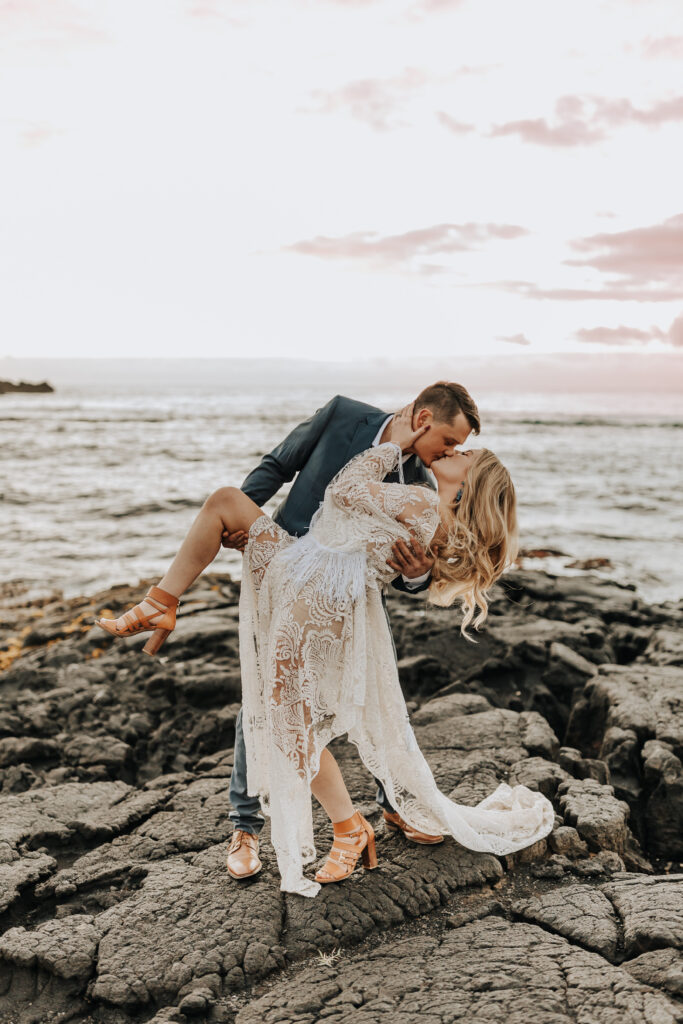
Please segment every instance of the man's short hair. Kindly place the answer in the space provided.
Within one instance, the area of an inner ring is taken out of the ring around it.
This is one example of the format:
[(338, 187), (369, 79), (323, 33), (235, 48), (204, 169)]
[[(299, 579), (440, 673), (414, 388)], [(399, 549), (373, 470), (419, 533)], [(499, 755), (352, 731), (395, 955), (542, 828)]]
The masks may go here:
[(452, 423), (456, 416), (461, 412), (465, 415), (475, 435), (480, 433), (480, 418), (476, 404), (465, 388), (459, 384), (450, 382), (440, 381), (423, 390), (418, 396), (415, 403), (415, 409), (426, 408), (430, 409), (436, 421)]

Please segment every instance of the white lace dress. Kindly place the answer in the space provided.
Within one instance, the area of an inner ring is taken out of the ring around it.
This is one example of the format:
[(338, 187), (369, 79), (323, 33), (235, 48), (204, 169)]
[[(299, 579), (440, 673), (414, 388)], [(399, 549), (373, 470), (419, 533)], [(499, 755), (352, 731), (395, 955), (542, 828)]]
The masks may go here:
[(506, 855), (532, 844), (550, 833), (555, 819), (548, 798), (521, 785), (502, 784), (475, 808), (453, 802), (438, 789), (431, 771), (415, 740), (400, 685), (392, 642), (380, 591), (397, 575), (385, 562), (395, 541), (414, 532), (426, 548), (439, 525), (438, 495), (427, 487), (381, 482), (400, 463), (401, 448), (388, 442), (358, 454), (330, 483), (308, 534), (296, 540), (264, 514), (252, 524), (245, 552), (240, 604), (240, 649), (248, 794), (259, 795), (264, 812), (271, 817), (271, 835), (284, 891), (314, 897), (321, 885), (304, 876), (304, 867), (315, 860), (310, 782), (319, 770), (321, 752), (333, 738), (347, 733), (371, 774), (381, 780), (389, 801), (410, 825), (428, 833), (446, 833), (468, 849)]

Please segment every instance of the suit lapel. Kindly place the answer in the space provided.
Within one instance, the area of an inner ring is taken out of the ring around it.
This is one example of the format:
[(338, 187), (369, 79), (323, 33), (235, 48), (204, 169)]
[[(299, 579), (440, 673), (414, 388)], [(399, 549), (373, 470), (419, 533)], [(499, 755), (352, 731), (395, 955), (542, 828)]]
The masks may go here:
[[(344, 464), (348, 463), (353, 457), (371, 446), (382, 424), (386, 421), (390, 414), (379, 410), (378, 412), (367, 415), (359, 420), (348, 448)], [(404, 464), (404, 474), (406, 482), (413, 483), (418, 480), (424, 481), (434, 490), (434, 484), (425, 468), (415, 455), (411, 455)], [(387, 476), (387, 480), (398, 481), (398, 472), (394, 471)]]
[(434, 480), (431, 474), (417, 456), (411, 455), (404, 465), (404, 474), (406, 482), (411, 484), (418, 483), (426, 483), (431, 489), (436, 490)]
[(380, 412), (371, 414), (359, 420), (348, 448), (344, 464), (346, 464), (353, 457), (371, 446), (382, 424), (390, 414), (379, 411)]

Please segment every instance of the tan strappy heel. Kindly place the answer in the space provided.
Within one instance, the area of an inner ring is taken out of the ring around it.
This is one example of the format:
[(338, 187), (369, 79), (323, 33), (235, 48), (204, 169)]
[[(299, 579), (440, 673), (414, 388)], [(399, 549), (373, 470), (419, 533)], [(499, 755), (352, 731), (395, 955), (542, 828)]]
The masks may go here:
[(350, 818), (338, 823), (333, 823), (334, 841), (325, 863), (315, 876), (315, 880), (322, 884), (342, 881), (352, 874), (360, 855), (364, 868), (369, 870), (378, 867), (374, 831), (369, 823), (357, 810)]
[(157, 608), (156, 612), (146, 615), (141, 611), (141, 604), (137, 604), (117, 619), (100, 618), (95, 620), (96, 624), (111, 635), (119, 637), (129, 637), (146, 630), (154, 630), (153, 634), (143, 648), (143, 652), (153, 656), (157, 653), (168, 636), (175, 627), (176, 613), (180, 599), (158, 587), (152, 586), (143, 599)]

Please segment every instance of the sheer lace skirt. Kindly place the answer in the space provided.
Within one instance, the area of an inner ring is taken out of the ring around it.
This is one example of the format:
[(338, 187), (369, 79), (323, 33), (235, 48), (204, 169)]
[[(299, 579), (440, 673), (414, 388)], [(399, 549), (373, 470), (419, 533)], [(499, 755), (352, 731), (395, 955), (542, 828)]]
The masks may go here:
[[(536, 841), (552, 829), (554, 818), (551, 802), (522, 786), (501, 785), (476, 807), (456, 804), (440, 792), (415, 739), (400, 686), (392, 642), (378, 587), (369, 581), (362, 592), (324, 585), (332, 572), (337, 583), (345, 578), (346, 567), (332, 565), (335, 558), (353, 557), (353, 553), (332, 551), (311, 571), (306, 545), (288, 535), (265, 515), (253, 523), (245, 553), (240, 608), (240, 648), (243, 689), (243, 724), (247, 761), (247, 792), (260, 798), (264, 812), (271, 817), (271, 835), (284, 890), (313, 897), (320, 885), (304, 877), (303, 868), (315, 859), (310, 783), (319, 770), (321, 753), (334, 737), (347, 734), (368, 770), (383, 783), (389, 801), (410, 825), (429, 833), (446, 832), (467, 848), (498, 854), (511, 853)], [(305, 574), (295, 572), (297, 547), (308, 561)]]

